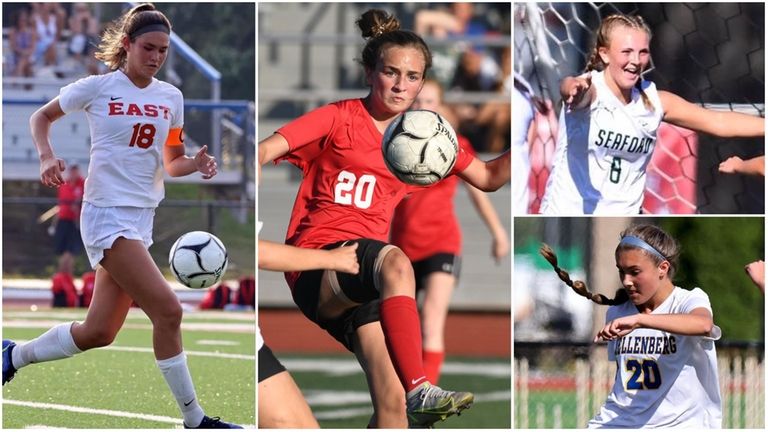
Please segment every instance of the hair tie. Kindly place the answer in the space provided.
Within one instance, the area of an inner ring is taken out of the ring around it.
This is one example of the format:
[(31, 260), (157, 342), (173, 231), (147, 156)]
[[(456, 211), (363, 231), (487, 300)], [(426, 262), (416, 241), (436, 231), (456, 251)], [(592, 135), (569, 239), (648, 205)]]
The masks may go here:
[(384, 34), (386, 27), (385, 29), (385, 25), (380, 23), (375, 26), (372, 33), (373, 33), (373, 37), (378, 37)]
[(659, 258), (663, 261), (669, 260), (661, 253), (655, 248), (643, 240), (635, 236), (625, 236), (620, 240), (619, 246), (626, 245), (643, 249), (654, 255)]

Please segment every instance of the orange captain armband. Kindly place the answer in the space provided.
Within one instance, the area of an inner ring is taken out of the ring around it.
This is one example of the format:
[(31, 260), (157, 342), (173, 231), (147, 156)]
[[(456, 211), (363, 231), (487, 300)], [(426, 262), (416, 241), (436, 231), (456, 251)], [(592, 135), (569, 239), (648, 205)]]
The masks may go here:
[(167, 139), (165, 143), (166, 146), (183, 146), (184, 144), (183, 128), (179, 127), (180, 128), (173, 128), (169, 131)]

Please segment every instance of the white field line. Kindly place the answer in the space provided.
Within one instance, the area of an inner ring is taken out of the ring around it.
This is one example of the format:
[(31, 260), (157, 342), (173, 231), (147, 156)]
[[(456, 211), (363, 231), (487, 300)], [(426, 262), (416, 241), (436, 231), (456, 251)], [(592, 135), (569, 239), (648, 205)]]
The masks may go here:
[[(280, 358), (280, 362), (290, 371), (295, 372), (323, 372), (329, 375), (336, 376), (340, 376), (351, 375), (361, 373), (361, 368), (357, 360), (313, 359)], [(511, 365), (502, 363), (479, 363), (457, 362), (447, 362), (443, 364), (442, 373), (454, 375), (460, 375), (458, 374), (502, 378), (511, 376)]]
[(87, 414), (106, 415), (106, 416), (128, 418), (139, 418), (145, 420), (153, 421), (178, 425), (183, 425), (182, 419), (163, 416), (154, 415), (111, 410), (89, 408), (57, 404), (23, 401), (3, 399), (3, 404), (13, 405), (39, 409), (54, 410)]
[[(235, 359), (255, 361), (255, 355), (250, 355), (227, 353), (222, 353), (199, 351), (193, 351), (185, 350), (185, 354), (188, 356), (209, 357)], [(128, 352), (148, 353), (153, 355), (154, 351), (152, 348), (144, 347), (136, 347), (116, 346), (112, 345), (106, 347), (98, 348), (98, 350), (106, 350)], [(24, 340), (16, 340), (17, 343), (22, 342), (28, 342)]]
[[(196, 331), (238, 333), (255, 333), (255, 323), (243, 324), (209, 323), (181, 323), (182, 330)], [(47, 329), (59, 324), (72, 321), (68, 320), (63, 321), (47, 320), (6, 320), (2, 322), (4, 328)], [(145, 330), (152, 330), (152, 324), (141, 324), (125, 323), (122, 328)]]
[[(306, 390), (304, 393), (308, 403), (313, 407), (315, 417), (319, 420), (350, 418), (362, 416), (368, 416), (372, 414), (372, 407), (345, 408), (334, 410), (318, 411), (316, 407), (325, 406), (334, 406), (356, 404), (370, 404), (370, 395), (366, 392), (354, 392), (344, 391), (340, 392), (316, 390)], [(496, 401), (507, 401), (511, 399), (511, 391), (498, 391), (484, 394), (477, 394), (475, 397), (475, 403), (480, 403)]]
[[(20, 406), (38, 409), (57, 410), (73, 413), (78, 413), (100, 415), (104, 415), (113, 417), (128, 418), (138, 418), (144, 420), (154, 421), (162, 423), (167, 423), (177, 425), (183, 425), (183, 420), (178, 418), (139, 413), (101, 409), (97, 409), (57, 404), (23, 401), (4, 399), (3, 404)], [(241, 425), (247, 429), (255, 429), (255, 425)]]
[[(68, 320), (82, 320), (85, 316), (85, 310), (75, 310), (59, 309), (61, 310), (27, 311), (4, 311), (3, 316), (7, 318), (23, 318), (38, 319), (42, 318)], [(214, 319), (224, 321), (237, 321), (250, 322), (255, 321), (255, 314), (252, 312), (248, 313), (205, 311), (185, 311), (183, 316), (187, 319)], [(144, 318), (148, 320), (145, 313), (140, 309), (136, 308), (130, 308), (128, 315), (128, 319)]]

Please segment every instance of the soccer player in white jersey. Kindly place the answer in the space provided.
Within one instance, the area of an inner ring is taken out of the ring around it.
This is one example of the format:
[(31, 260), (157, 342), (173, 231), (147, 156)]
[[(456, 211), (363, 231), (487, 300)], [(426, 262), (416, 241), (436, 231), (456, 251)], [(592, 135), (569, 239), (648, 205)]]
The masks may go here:
[(680, 248), (674, 239), (658, 227), (651, 225), (636, 225), (625, 230), (615, 252), (616, 263), (627, 300), (609, 307), (606, 316), (606, 324), (594, 340), (608, 340), (608, 357), (616, 362), (617, 370), (615, 383), (609, 396), (597, 415), (588, 424), (588, 428), (649, 428), (654, 427), (721, 428), (721, 400), (718, 381), (717, 360), (714, 343), (721, 335), (720, 329), (714, 324), (712, 310), (707, 294), (699, 288), (688, 290), (675, 286), (672, 281)]
[(646, 180), (646, 169), (656, 144), (657, 130), (662, 120), (678, 126), (722, 137), (751, 137), (764, 136), (764, 118), (739, 113), (712, 111), (691, 103), (670, 92), (657, 90), (655, 84), (640, 78), (650, 61), (649, 41), (652, 35), (649, 28), (641, 17), (616, 14), (604, 18), (597, 31), (596, 43), (583, 75), (575, 77), (566, 77), (561, 84), (561, 94), (565, 105), (560, 115), (559, 135), (552, 171), (549, 177), (540, 213), (552, 215), (601, 214), (627, 215), (640, 213)]
[(241, 428), (206, 415), (198, 402), (183, 349), (180, 328), (182, 313), (181, 304), (146, 249), (152, 244), (153, 215), (164, 195), (163, 169), (172, 176), (183, 176), (198, 172), (207, 180), (217, 174), (216, 160), (207, 154), (205, 145), (194, 157), (186, 157), (183, 144), (183, 96), (177, 88), (153, 78), (165, 61), (169, 46), (171, 25), (167, 18), (151, 4), (143, 4), (130, 9), (106, 31), (96, 56), (110, 67), (112, 73), (84, 78), (61, 89), (60, 95), (35, 112), (30, 119), (33, 139), (40, 156), (41, 181), (45, 186), (58, 187), (63, 181), (64, 161), (56, 157), (49, 138), (50, 124), (68, 113), (81, 110), (86, 112), (92, 137), (90, 163), (81, 218), (82, 237), (91, 264), (96, 270), (95, 291), (85, 321), (60, 324), (33, 340), (17, 345), (11, 341), (3, 340), (3, 386), (13, 377), (17, 370), (28, 365), (70, 357), (86, 350), (109, 345), (120, 330), (133, 301), (140, 305), (152, 322), (154, 352), (157, 364), (179, 406), (185, 428)]

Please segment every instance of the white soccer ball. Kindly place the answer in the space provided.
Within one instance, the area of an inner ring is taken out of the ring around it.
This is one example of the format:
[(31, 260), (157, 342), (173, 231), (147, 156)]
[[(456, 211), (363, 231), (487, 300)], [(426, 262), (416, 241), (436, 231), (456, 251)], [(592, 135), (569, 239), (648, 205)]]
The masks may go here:
[(171, 248), (169, 255), (169, 262), (171, 270), (177, 280), (188, 287), (198, 289), (207, 288), (220, 281), (227, 268), (228, 262), (227, 251), (223, 244), (216, 236), (204, 231), (194, 231), (184, 234), (178, 238)]
[(454, 166), (459, 148), (455, 132), (448, 122), (441, 116), (434, 112), (426, 110), (406, 111), (395, 118), (385, 131), (382, 143), (382, 148), (384, 160), (387, 167), (397, 178), (405, 183), (423, 186), (430, 185), (446, 177)]

